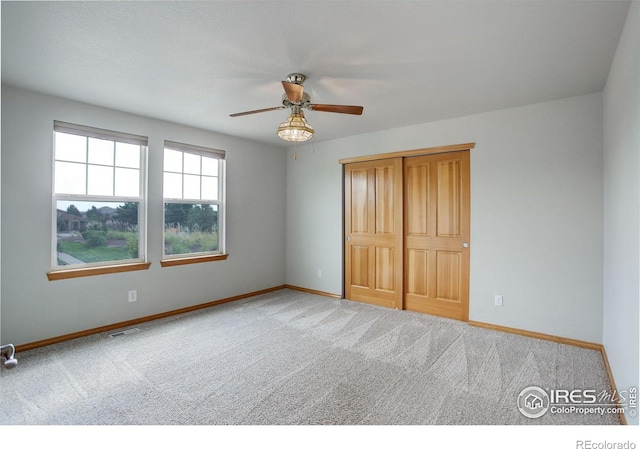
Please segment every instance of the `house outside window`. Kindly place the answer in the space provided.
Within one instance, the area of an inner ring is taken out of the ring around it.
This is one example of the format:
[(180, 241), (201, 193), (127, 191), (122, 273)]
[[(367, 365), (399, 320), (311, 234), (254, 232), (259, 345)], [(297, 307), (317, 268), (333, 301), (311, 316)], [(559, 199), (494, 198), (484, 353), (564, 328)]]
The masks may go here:
[(56, 121), (54, 126), (52, 267), (53, 271), (145, 262), (146, 238), (145, 227), (146, 209), (146, 153), (149, 140), (145, 137)]
[[(163, 188), (164, 196), (164, 225), (163, 266), (169, 265), (170, 260), (221, 255), (225, 253), (224, 229), (225, 219), (225, 151), (169, 141), (165, 141), (164, 154)], [(217, 260), (217, 258), (210, 258), (206, 260)]]

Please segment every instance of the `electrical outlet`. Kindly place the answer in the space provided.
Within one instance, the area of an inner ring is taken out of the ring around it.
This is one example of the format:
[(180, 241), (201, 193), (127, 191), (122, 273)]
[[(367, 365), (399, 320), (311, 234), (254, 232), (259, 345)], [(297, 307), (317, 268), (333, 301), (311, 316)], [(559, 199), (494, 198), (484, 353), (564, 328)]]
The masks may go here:
[(322, 278), (322, 271), (320, 270), (318, 270), (318, 278)]
[(136, 302), (137, 300), (137, 290), (129, 290), (128, 293), (128, 302)]
[(503, 305), (503, 296), (501, 295), (495, 295), (494, 303), (496, 307), (497, 306), (502, 307)]

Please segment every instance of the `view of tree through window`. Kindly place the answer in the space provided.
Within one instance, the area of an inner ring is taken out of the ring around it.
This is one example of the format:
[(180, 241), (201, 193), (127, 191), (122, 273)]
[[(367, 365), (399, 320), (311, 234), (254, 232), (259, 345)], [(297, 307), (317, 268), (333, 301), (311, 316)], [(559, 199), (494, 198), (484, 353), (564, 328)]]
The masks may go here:
[(218, 251), (218, 206), (206, 204), (165, 203), (165, 255), (174, 255), (179, 254)]
[(138, 203), (130, 202), (126, 203), (106, 202), (97, 203), (88, 201), (75, 201), (65, 208), (69, 201), (57, 201), (57, 262), (59, 266), (134, 259), (139, 259), (138, 214)]

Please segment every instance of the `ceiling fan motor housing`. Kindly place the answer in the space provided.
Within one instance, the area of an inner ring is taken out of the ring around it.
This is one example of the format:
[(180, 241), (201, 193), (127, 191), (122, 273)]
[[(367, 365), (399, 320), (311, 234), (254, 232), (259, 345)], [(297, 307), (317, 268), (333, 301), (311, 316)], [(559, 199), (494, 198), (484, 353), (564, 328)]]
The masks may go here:
[(287, 81), (291, 83), (298, 84), (302, 85), (306, 79), (306, 75), (299, 73), (292, 73), (287, 76)]
[(295, 105), (297, 105), (303, 108), (307, 108), (311, 101), (310, 99), (310, 95), (305, 92), (306, 93), (303, 93), (301, 101), (299, 102), (294, 103), (290, 101), (286, 93), (282, 95), (282, 104), (286, 107), (291, 107)]

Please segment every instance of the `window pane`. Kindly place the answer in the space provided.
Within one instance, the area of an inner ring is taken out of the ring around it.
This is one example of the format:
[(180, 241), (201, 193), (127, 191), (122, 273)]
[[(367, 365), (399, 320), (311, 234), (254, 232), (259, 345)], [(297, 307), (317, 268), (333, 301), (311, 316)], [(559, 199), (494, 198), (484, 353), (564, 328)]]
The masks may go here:
[(68, 194), (86, 194), (86, 164), (63, 162), (55, 161), (55, 171), (54, 175), (55, 179), (55, 193)]
[(200, 199), (207, 200), (218, 200), (218, 178), (214, 177), (202, 176), (202, 198)]
[(90, 195), (113, 195), (113, 167), (108, 167), (93, 165), (88, 165), (88, 178), (87, 193)]
[(200, 199), (200, 176), (194, 175), (190, 175), (184, 174), (184, 194), (183, 198), (188, 199)]
[(57, 201), (56, 207), (57, 211), (57, 266), (138, 259), (139, 235), (138, 226), (138, 203), (134, 202), (127, 203), (109, 202), (74, 201)]
[(86, 137), (56, 132), (55, 135), (55, 160), (61, 160), (79, 162), (86, 162), (87, 141)]
[(218, 235), (218, 205), (165, 203), (164, 255), (172, 255), (209, 252), (215, 252), (219, 250)]
[(188, 153), (184, 153), (184, 173), (194, 174), (199, 175), (200, 173), (200, 162), (201, 156)]
[(202, 157), (202, 174), (210, 176), (218, 176), (218, 159), (206, 157)]
[(182, 174), (164, 173), (164, 197), (177, 199), (182, 198)]
[(135, 197), (139, 196), (140, 190), (140, 181), (139, 170), (135, 169), (119, 168), (115, 168), (115, 196), (126, 196)]
[(164, 170), (166, 171), (177, 172), (182, 173), (182, 152), (168, 149), (164, 149)]
[(121, 167), (136, 168), (140, 168), (140, 146), (138, 145), (116, 142), (116, 150), (115, 165)]
[(89, 138), (88, 155), (88, 162), (92, 164), (109, 165), (114, 165), (114, 142), (106, 140), (91, 138)]

